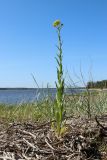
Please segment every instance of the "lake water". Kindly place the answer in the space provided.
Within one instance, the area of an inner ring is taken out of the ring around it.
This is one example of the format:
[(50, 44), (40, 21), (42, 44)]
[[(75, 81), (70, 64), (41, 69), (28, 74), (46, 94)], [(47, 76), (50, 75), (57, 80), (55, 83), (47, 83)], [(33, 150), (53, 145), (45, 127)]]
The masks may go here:
[[(54, 98), (56, 93), (56, 89), (55, 88), (51, 88), (47, 89), (48, 88), (42, 89), (38, 89), (34, 88), (36, 89), (0, 89), (0, 103), (11, 104), (25, 103), (28, 102), (26, 103), (31, 102), (38, 101), (47, 97), (48, 95), (52, 97), (53, 98)], [(70, 94), (78, 91), (75, 90), (73, 89), (66, 89), (65, 93), (68, 94)], [(80, 90), (79, 91), (80, 93)]]

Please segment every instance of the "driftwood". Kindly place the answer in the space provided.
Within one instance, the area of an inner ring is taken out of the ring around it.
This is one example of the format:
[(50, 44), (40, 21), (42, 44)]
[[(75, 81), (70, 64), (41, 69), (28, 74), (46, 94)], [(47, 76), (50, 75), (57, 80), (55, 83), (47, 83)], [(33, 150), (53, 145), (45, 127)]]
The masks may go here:
[[(50, 122), (45, 123), (41, 124), (31, 123), (11, 123), (7, 128), (5, 125), (1, 120), (1, 124), (0, 131), (0, 160), (102, 160), (100, 159), (105, 160), (107, 159), (107, 126), (107, 116), (103, 116), (101, 117), (94, 117), (96, 118), (91, 120), (84, 118), (77, 118), (73, 117), (66, 120), (66, 126), (68, 129), (64, 135), (63, 136), (63, 137), (58, 138), (55, 134), (53, 130), (52, 131), (51, 126)], [(105, 149), (101, 149), (104, 148), (105, 146)]]

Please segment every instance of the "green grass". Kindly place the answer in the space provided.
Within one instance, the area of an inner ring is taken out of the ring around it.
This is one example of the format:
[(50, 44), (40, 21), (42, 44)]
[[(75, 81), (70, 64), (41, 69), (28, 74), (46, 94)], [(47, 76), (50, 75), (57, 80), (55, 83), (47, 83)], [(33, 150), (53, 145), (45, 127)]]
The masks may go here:
[(9, 122), (21, 122), (32, 121), (30, 122), (39, 121), (49, 121), (51, 118), (51, 112), (52, 106), (51, 106), (53, 102), (45, 101), (46, 100), (36, 103), (31, 103), (25, 104), (25, 103), (18, 105), (10, 105), (0, 104), (0, 119), (5, 120)]
[[(53, 106), (55, 105), (55, 101), (50, 100), (52, 99), (47, 100), (43, 99), (45, 100), (35, 103), (25, 103), (17, 105), (10, 105), (0, 104), (0, 119), (9, 122), (24, 122), (28, 121), (33, 122), (38, 122), (49, 121), (53, 119), (54, 118), (53, 111)], [(88, 98), (86, 93), (81, 93), (83, 94), (77, 94), (73, 95), (65, 96), (65, 100), (64, 107), (66, 111), (66, 116), (88, 116), (87, 113), (87, 107), (89, 99)], [(93, 93), (91, 93), (90, 98), (90, 108), (91, 114), (92, 116), (106, 114), (107, 112), (107, 93), (103, 92), (98, 92), (97, 94)]]
[(83, 116), (88, 116), (88, 107), (90, 107), (90, 112), (91, 116), (100, 115), (107, 113), (107, 93), (102, 91), (98, 92), (99, 91), (95, 92), (90, 92), (90, 94), (87, 94), (87, 92), (76, 94), (71, 96), (67, 96), (66, 99), (66, 106), (65, 106), (67, 110), (68, 114), (70, 113), (74, 115)]

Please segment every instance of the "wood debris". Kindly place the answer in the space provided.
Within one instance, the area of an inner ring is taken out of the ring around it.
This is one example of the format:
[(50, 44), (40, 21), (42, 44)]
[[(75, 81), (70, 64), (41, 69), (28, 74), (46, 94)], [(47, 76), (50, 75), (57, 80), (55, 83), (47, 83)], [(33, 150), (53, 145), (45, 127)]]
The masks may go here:
[(51, 124), (50, 122), (41, 124), (33, 123), (11, 123), (8, 127), (4, 127), (5, 124), (1, 123), (0, 132), (0, 160), (106, 160), (107, 158), (107, 116), (103, 116), (101, 117), (97, 117), (90, 120), (85, 118), (77, 118), (73, 117), (68, 119), (66, 122), (66, 126), (68, 129), (64, 135), (63, 136), (63, 137), (58, 138), (55, 134), (53, 130), (51, 128)]

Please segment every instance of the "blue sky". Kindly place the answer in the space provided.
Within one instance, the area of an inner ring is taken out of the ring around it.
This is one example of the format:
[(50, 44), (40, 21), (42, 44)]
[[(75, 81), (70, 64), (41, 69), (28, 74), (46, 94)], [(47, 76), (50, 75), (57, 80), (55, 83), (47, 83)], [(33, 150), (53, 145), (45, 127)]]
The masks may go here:
[[(68, 71), (71, 77), (74, 81), (79, 81), (76, 75), (80, 76), (80, 68), (81, 68), (85, 81), (89, 81), (90, 77), (89, 71), (92, 75), (94, 81), (98, 80), (107, 79), (107, 13), (107, 0), (0, 0), (0, 87), (36, 87), (36, 86), (30, 74), (33, 73), (40, 87), (46, 87), (48, 82), (53, 88), (56, 80), (56, 65), (55, 58), (57, 50), (56, 46), (57, 42), (57, 35), (55, 29), (52, 25), (53, 21), (57, 19), (60, 19), (64, 25), (62, 30), (63, 48), (63, 60), (65, 75), (68, 69)], [(67, 75), (66, 77), (66, 81), (69, 81)]]

